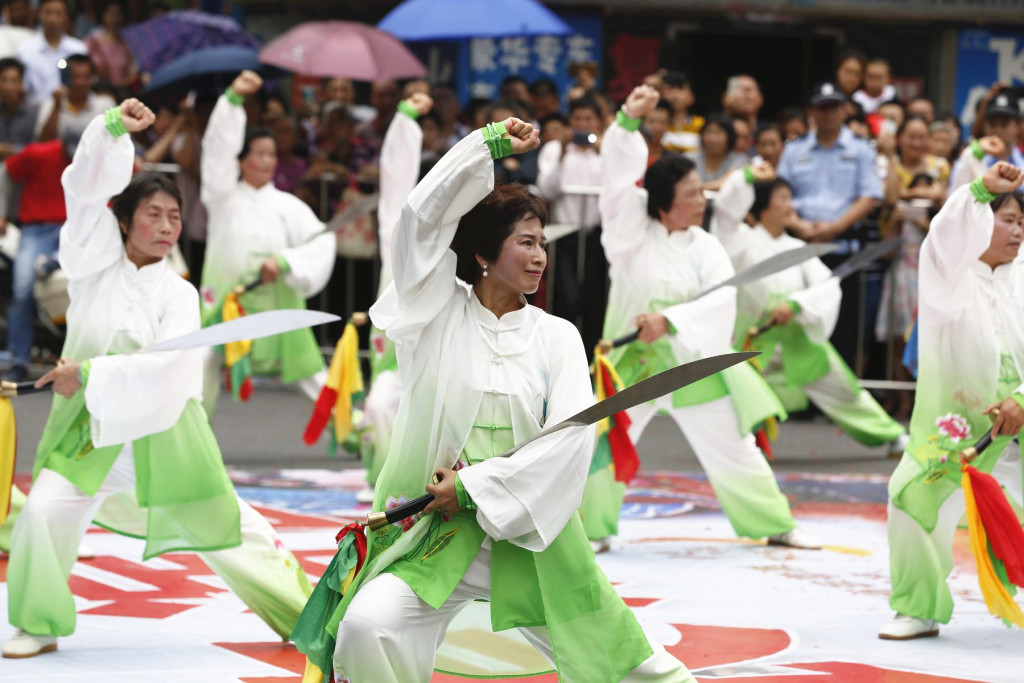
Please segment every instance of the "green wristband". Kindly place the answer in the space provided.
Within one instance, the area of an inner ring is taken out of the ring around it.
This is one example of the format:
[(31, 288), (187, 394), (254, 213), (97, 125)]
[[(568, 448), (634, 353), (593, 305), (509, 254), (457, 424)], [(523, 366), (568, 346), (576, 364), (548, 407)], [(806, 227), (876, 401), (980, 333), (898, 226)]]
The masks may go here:
[(1010, 396), (1012, 397), (1023, 410), (1024, 408), (1024, 396), (1019, 393), (1015, 393)]
[(405, 100), (401, 100), (398, 105), (397, 110), (401, 113), (407, 116), (413, 120), (417, 120), (419, 116), (419, 111)]
[(281, 273), (286, 274), (291, 271), (291, 267), (287, 260), (281, 255), (275, 255), (275, 258), (279, 267)]
[(112, 136), (116, 138), (128, 133), (123, 123), (121, 110), (119, 106), (106, 110), (104, 115), (105, 127)]
[(91, 359), (86, 359), (80, 364), (78, 372), (78, 378), (83, 388), (87, 385), (88, 380), (91, 367)]
[(743, 174), (745, 179), (748, 184), (752, 185), (756, 184), (757, 180), (754, 174), (750, 165), (743, 166)]
[(983, 159), (985, 153), (981, 146), (979, 141), (976, 139), (971, 141), (969, 147), (974, 157), (979, 160)]
[(457, 499), (460, 509), (465, 509), (469, 510), (476, 509), (476, 506), (457, 474), (456, 475), (455, 486)]
[(232, 104), (236, 106), (243, 106), (245, 101), (245, 97), (236, 93), (231, 87), (228, 87), (224, 94), (227, 100)]
[(513, 154), (513, 147), (510, 139), (504, 136), (508, 134), (505, 125), (501, 122), (487, 124), (481, 131), (485, 141), (491, 153), (492, 159), (496, 160), (507, 157)]
[(802, 309), (799, 303), (795, 301), (790, 300), (786, 302), (794, 314), (800, 313)]
[(969, 187), (972, 194), (979, 203), (989, 204), (995, 199), (996, 195), (992, 194), (985, 186), (982, 177), (979, 177), (970, 183)]
[(634, 132), (638, 130), (643, 119), (629, 116), (622, 108), (616, 113), (616, 123), (629, 132)]

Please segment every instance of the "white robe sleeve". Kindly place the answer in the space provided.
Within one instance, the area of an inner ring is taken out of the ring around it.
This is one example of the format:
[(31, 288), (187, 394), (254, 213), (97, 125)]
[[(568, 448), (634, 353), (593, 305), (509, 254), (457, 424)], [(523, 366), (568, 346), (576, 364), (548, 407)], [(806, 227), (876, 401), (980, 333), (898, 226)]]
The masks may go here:
[[(701, 357), (716, 355), (730, 348), (736, 317), (736, 287), (723, 287), (705, 296), (666, 308), (661, 311), (675, 329), (674, 339), (690, 353), (699, 353)], [(693, 248), (702, 249), (702, 257), (700, 261), (700, 286), (705, 290), (733, 276), (734, 270), (723, 246), (716, 240), (705, 234), (698, 234)], [(704, 232), (701, 228), (693, 226), (687, 229)]]
[(814, 258), (801, 265), (804, 277), (809, 284), (807, 288), (790, 293), (788, 298), (799, 305), (801, 310), (793, 317), (803, 328), (809, 340), (816, 344), (824, 344), (832, 336), (838, 317), (842, 294), (838, 278), (831, 277), (831, 271), (819, 258)]
[(647, 147), (640, 132), (630, 132), (616, 123), (610, 126), (604, 136), (600, 152), (604, 171), (599, 206), (602, 223), (601, 243), (608, 261), (612, 262), (639, 247), (645, 238), (646, 226), (649, 219), (647, 212), (647, 191), (636, 186), (637, 181), (643, 178), (648, 158)]
[[(93, 358), (85, 390), (85, 402), (90, 415), (91, 438), (96, 447), (122, 444), (169, 429), (178, 421), (188, 400), (201, 394), (203, 370), (202, 348), (185, 351), (112, 355)], [(154, 344), (196, 331), (200, 328), (200, 319), (198, 295), (195, 289), (188, 285), (178, 288), (168, 300)], [(165, 277), (177, 277), (171, 272)]]
[(745, 173), (739, 171), (735, 171), (730, 174), (722, 185), (715, 199), (714, 209), (710, 226), (710, 233), (721, 242), (734, 264), (745, 252), (749, 244), (749, 239), (752, 229), (743, 221), (754, 202), (755, 195), (753, 186), (746, 181)]
[(540, 150), (538, 156), (538, 165), (537, 186), (543, 197), (553, 202), (561, 196), (562, 192), (561, 173), (563, 144), (558, 141), (552, 141), (545, 144)]
[[(226, 95), (222, 95), (218, 100), (209, 119), (202, 141), (200, 167), (202, 202), (209, 207), (211, 203), (222, 201), (235, 190), (238, 184), (240, 171), (237, 155), (243, 150), (247, 120), (244, 107), (235, 105), (228, 101)], [(216, 229), (212, 222), (208, 229)]]
[(461, 218), (473, 208), (494, 188), (494, 164), (484, 139), (479, 130), (475, 130), (451, 149), (413, 190), (395, 228), (391, 247), (395, 280), (370, 310), (372, 322), (393, 340), (416, 339), (419, 331), (439, 315), (459, 287), (456, 277), (456, 256), (450, 247)]
[[(493, 458), (459, 471), (461, 482), (477, 506), (477, 520), (487, 535), (496, 540), (507, 540), (530, 551), (539, 552), (548, 547), (580, 506), (594, 446), (595, 427), (587, 426), (569, 428), (538, 440), (507, 458)], [(549, 382), (547, 426), (553, 426), (592, 405), (594, 401), (584, 347), (577, 331), (569, 324), (559, 320), (558, 343), (552, 351), (551, 374)]]
[(381, 264), (381, 281), (387, 284), (393, 279), (391, 245), (392, 236), (403, 206), (415, 186), (419, 173), (422, 143), (422, 129), (412, 118), (399, 112), (393, 119), (383, 140), (380, 164), (380, 196), (377, 214)]
[(109, 199), (124, 190), (131, 180), (134, 158), (134, 147), (128, 134), (115, 138), (106, 129), (103, 116), (98, 116), (90, 123), (81, 138), (71, 165), (62, 174), (67, 219), (60, 232), (59, 262), (69, 280), (80, 280), (99, 273), (120, 259), (124, 249), (117, 221), (107, 206)]
[(932, 315), (928, 318), (940, 322), (954, 322), (972, 302), (972, 290), (969, 284), (969, 270), (989, 246), (994, 227), (994, 215), (989, 205), (976, 201), (968, 186), (962, 186), (953, 193), (933, 220), (921, 247), (919, 271), (919, 306), (928, 308)]
[(285, 283), (297, 290), (300, 296), (305, 299), (318, 294), (326, 285), (333, 271), (337, 252), (337, 238), (334, 232), (323, 232), (325, 226), (305, 203), (293, 196), (282, 192), (278, 199), (284, 203), (290, 243), (297, 246), (285, 248), (279, 253), (289, 265), (289, 271), (284, 277)]
[(987, 169), (983, 158), (979, 159), (975, 156), (971, 145), (967, 145), (963, 150), (954, 166), (953, 173), (950, 180), (949, 193), (951, 194), (962, 186), (968, 184), (976, 178), (983, 175)]

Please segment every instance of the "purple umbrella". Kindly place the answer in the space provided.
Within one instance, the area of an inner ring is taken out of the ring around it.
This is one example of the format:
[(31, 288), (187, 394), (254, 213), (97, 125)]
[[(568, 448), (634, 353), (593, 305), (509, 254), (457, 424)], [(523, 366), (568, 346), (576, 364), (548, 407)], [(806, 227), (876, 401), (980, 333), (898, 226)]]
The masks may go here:
[(308, 76), (321, 77), (337, 77), (368, 81), (425, 76), (428, 71), (405, 47), (396, 37), (365, 24), (343, 21), (305, 22), (267, 44), (260, 54), (260, 61)]
[(141, 71), (152, 71), (177, 58), (203, 48), (231, 45), (258, 49), (262, 46), (257, 39), (244, 32), (237, 22), (228, 17), (192, 10), (175, 11), (140, 24), (122, 29), (122, 36)]

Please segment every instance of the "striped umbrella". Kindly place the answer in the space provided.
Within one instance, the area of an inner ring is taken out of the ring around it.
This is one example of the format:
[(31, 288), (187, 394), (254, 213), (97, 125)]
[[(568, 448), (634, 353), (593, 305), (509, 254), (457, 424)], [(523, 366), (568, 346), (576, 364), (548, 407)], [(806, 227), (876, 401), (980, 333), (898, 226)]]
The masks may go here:
[(240, 25), (229, 17), (211, 14), (195, 10), (170, 11), (170, 13), (122, 30), (122, 35), (140, 70), (150, 72), (177, 58), (203, 48), (231, 45), (259, 49), (262, 45), (256, 38), (244, 32)]

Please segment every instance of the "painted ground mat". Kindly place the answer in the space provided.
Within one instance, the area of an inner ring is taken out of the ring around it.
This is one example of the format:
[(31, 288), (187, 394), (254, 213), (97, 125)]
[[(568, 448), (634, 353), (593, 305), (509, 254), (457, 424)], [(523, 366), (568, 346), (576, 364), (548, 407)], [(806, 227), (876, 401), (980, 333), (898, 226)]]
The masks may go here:
[[(877, 629), (889, 619), (884, 477), (786, 474), (778, 477), (802, 528), (827, 545), (822, 551), (799, 551), (736, 538), (702, 474), (642, 473), (628, 489), (619, 536), (597, 561), (650, 636), (686, 664), (700, 681), (731, 683), (928, 683), (974, 681), (1007, 683), (1024, 681), (1024, 635), (989, 616), (981, 596), (965, 530), (957, 533), (951, 587), (957, 604), (951, 623), (942, 627), (939, 637), (907, 642), (879, 641)], [(74, 565), (70, 581), (79, 608), (76, 634), (60, 640), (58, 652), (26, 660), (0, 660), (0, 681), (51, 682), (299, 683), (304, 659), (290, 644), (284, 644), (192, 553), (173, 553), (142, 563), (142, 542), (91, 528), (85, 540), (97, 557)], [(264, 514), (315, 581), (332, 558), (336, 530), (368, 511), (354, 500), (363, 483), (361, 471), (290, 470), (231, 473), (241, 496)], [(506, 660), (510, 670), (538, 665), (525, 641), (459, 631), (457, 620), (438, 659), (438, 670), (452, 657), (489, 662)], [(554, 683), (555, 673), (504, 679)], [(434, 683), (471, 680), (437, 672)], [(0, 640), (10, 638), (13, 628), (0, 625)], [(0, 580), (6, 577), (6, 557), (0, 554)], [(7, 583), (0, 586), (0, 600), (7, 605)]]

